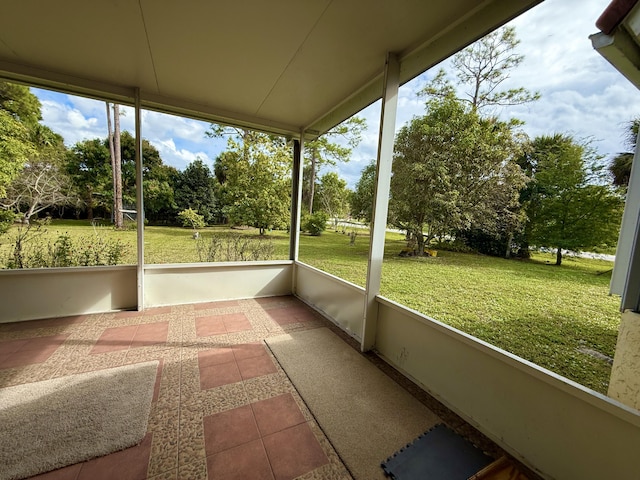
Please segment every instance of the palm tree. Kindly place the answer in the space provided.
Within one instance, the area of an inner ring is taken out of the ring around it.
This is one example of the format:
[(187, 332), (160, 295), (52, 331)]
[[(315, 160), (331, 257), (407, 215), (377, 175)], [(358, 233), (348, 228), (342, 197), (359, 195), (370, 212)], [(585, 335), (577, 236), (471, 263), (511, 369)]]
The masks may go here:
[(613, 178), (613, 184), (616, 186), (627, 187), (630, 179), (631, 171), (635, 149), (636, 149), (636, 141), (640, 125), (640, 117), (637, 117), (629, 122), (627, 126), (626, 143), (631, 151), (629, 152), (620, 153), (613, 158), (609, 164), (608, 169)]

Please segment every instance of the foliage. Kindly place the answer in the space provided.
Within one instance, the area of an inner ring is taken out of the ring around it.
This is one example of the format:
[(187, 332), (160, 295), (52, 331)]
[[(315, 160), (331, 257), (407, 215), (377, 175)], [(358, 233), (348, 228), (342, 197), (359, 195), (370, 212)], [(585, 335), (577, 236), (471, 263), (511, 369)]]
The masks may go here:
[(614, 186), (627, 188), (630, 178), (634, 155), (636, 149), (637, 137), (640, 126), (640, 118), (635, 118), (628, 123), (627, 128), (626, 143), (630, 151), (617, 154), (610, 162), (607, 169), (612, 177), (612, 182)]
[(603, 167), (598, 164), (598, 158), (588, 145), (579, 143), (567, 135), (556, 134), (552, 136), (536, 137), (532, 143), (532, 150), (523, 163), (533, 179), (525, 208), (529, 219), (527, 227), (528, 242), (539, 247), (555, 248), (557, 253), (556, 264), (560, 265), (562, 261), (562, 250), (581, 250), (605, 244), (612, 245), (616, 243), (623, 207), (623, 200), (603, 179)]
[(198, 257), (200, 262), (226, 262), (249, 261), (268, 260), (272, 259), (274, 252), (274, 246), (271, 240), (263, 237), (255, 238), (245, 235), (240, 234), (226, 235), (214, 235), (207, 238), (202, 237), (197, 239), (196, 244)]
[(349, 192), (346, 181), (340, 178), (336, 172), (329, 172), (321, 177), (317, 190), (316, 198), (321, 210), (327, 213), (329, 217), (334, 219), (334, 223), (337, 228), (338, 219), (347, 213), (348, 207)]
[(5, 111), (17, 121), (23, 124), (29, 129), (37, 124), (42, 119), (41, 112), (41, 104), (37, 96), (32, 93), (29, 88), (23, 85), (0, 81), (0, 111)]
[(110, 265), (117, 265), (128, 253), (130, 246), (118, 239), (106, 239), (97, 235), (84, 237), (73, 236), (68, 233), (59, 234), (53, 241), (43, 237), (42, 225), (19, 226), (13, 240), (11, 252), (5, 262), (7, 268), (14, 269)]
[(362, 134), (366, 128), (366, 122), (364, 118), (353, 116), (330, 130), (316, 139), (305, 143), (304, 148), (305, 161), (308, 162), (308, 167), (304, 169), (305, 178), (303, 192), (303, 203), (309, 206), (309, 213), (312, 213), (315, 203), (316, 177), (320, 168), (326, 165), (334, 165), (338, 162), (348, 162), (351, 152), (361, 141)]
[(6, 189), (17, 176), (29, 158), (35, 154), (35, 148), (30, 140), (30, 136), (28, 128), (5, 111), (0, 109), (0, 198), (6, 197)]
[(303, 218), (301, 223), (302, 229), (308, 233), (313, 236), (319, 236), (322, 232), (326, 230), (327, 224), (329, 217), (325, 212), (320, 211), (312, 214), (307, 215)]
[(178, 213), (178, 217), (181, 221), (183, 227), (197, 229), (206, 227), (205, 226), (204, 216), (200, 215), (195, 211), (189, 208), (182, 211)]
[(371, 161), (361, 172), (361, 176), (356, 185), (355, 189), (350, 196), (350, 213), (353, 218), (361, 220), (368, 224), (371, 222), (375, 187), (376, 165), (375, 161)]
[[(540, 93), (532, 93), (523, 87), (505, 90), (498, 89), (509, 77), (509, 71), (518, 66), (523, 60), (525, 56), (514, 53), (520, 42), (517, 38), (514, 27), (504, 27), (487, 35), (454, 56), (452, 62), (458, 81), (458, 85), (465, 90), (465, 95), (461, 100), (468, 102), (474, 109), (481, 109), (485, 107), (515, 105), (530, 102), (540, 98)], [(425, 95), (436, 96), (446, 96), (453, 93), (454, 89), (448, 81), (444, 70), (440, 70), (434, 79), (421, 93)]]
[(20, 214), (24, 223), (28, 223), (33, 216), (43, 211), (56, 207), (66, 206), (74, 203), (75, 198), (70, 178), (65, 172), (63, 164), (66, 152), (62, 137), (47, 127), (37, 124), (32, 130), (32, 135), (35, 140), (36, 150), (20, 172), (7, 189), (5, 198), (0, 200), (0, 204), (7, 209), (13, 209)]
[(518, 194), (526, 179), (520, 168), (513, 160), (519, 153), (521, 146), (513, 132), (514, 125), (491, 118), (481, 118), (476, 111), (450, 95), (443, 97), (434, 97), (427, 102), (426, 116), (415, 118), (400, 130), (396, 138), (391, 188), (390, 217), (393, 224), (412, 233), (416, 239), (419, 253), (424, 250), (424, 229), (428, 240), (463, 229), (477, 228), (493, 235), (501, 231), (513, 231), (519, 227), (519, 216), (515, 211), (518, 204)]
[(66, 172), (70, 175), (71, 181), (79, 197), (78, 212), (85, 211), (87, 216), (90, 220), (97, 216), (109, 216), (112, 210), (113, 188), (109, 149), (103, 140), (93, 139), (76, 143), (68, 152), (65, 164)]
[(188, 165), (186, 169), (179, 174), (174, 195), (176, 203), (179, 209), (190, 209), (197, 210), (203, 217), (206, 224), (213, 223), (219, 217), (217, 201), (215, 191), (215, 180), (211, 171), (207, 165), (205, 165), (201, 159), (196, 159)]
[(221, 187), (220, 192), (223, 211), (232, 225), (244, 225), (256, 227), (263, 236), (267, 229), (287, 227), (290, 219), (291, 169), (291, 154), (282, 138), (246, 130), (240, 135), (228, 138), (228, 149), (216, 159), (214, 170)]
[(16, 216), (12, 211), (0, 209), (0, 235), (6, 233), (14, 222)]

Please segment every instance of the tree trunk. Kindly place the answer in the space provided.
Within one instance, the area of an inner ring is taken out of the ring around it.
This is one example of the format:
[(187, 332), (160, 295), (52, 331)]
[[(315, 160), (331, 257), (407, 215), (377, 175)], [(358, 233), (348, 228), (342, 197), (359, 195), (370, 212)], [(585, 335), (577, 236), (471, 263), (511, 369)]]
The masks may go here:
[(120, 230), (123, 226), (123, 213), (122, 174), (121, 145), (120, 147), (120, 134), (119, 105), (115, 103), (113, 108), (114, 114), (114, 140), (115, 166), (115, 194), (116, 200), (114, 213), (115, 219), (115, 227)]
[(511, 258), (511, 245), (513, 238), (513, 233), (511, 232), (507, 235), (507, 239), (505, 253), (505, 258), (507, 259)]
[(417, 256), (423, 256), (424, 254), (424, 247), (425, 243), (424, 236), (422, 231), (416, 231), (415, 233), (417, 248)]
[(555, 265), (560, 266), (562, 262), (562, 248), (560, 247), (557, 248), (556, 257), (556, 261)]
[(315, 149), (312, 149), (311, 154), (311, 165), (309, 179), (310, 183), (309, 188), (309, 214), (313, 214), (313, 207), (315, 191), (315, 182), (317, 163), (317, 153)]
[[(107, 119), (108, 135), (108, 139), (110, 155), (111, 164), (112, 182), (113, 191), (112, 206), (112, 210), (113, 220), (115, 223), (116, 209), (116, 175), (115, 158), (114, 141), (111, 117), (111, 107), (109, 102), (105, 102), (106, 106)], [(88, 219), (93, 220), (93, 214), (92, 212)]]

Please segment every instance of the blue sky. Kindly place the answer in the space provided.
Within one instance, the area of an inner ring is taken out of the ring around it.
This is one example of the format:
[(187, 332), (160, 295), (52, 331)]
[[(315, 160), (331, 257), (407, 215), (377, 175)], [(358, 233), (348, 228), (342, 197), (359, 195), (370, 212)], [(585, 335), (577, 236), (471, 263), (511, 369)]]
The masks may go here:
[[(541, 93), (542, 98), (534, 103), (504, 109), (494, 112), (505, 119), (515, 117), (525, 122), (524, 131), (532, 137), (543, 134), (568, 133), (579, 139), (591, 140), (598, 153), (608, 158), (625, 149), (624, 140), (625, 124), (640, 113), (640, 91), (624, 78), (593, 49), (588, 36), (596, 31), (595, 22), (610, 0), (547, 0), (540, 5), (512, 22), (521, 41), (517, 51), (525, 56), (524, 62), (512, 73), (504, 88), (523, 86)], [(206, 138), (207, 123), (153, 112), (145, 111), (143, 115), (143, 134), (160, 152), (164, 162), (182, 170), (197, 157), (210, 165), (225, 147), (226, 141)], [(86, 139), (107, 137), (105, 102), (34, 89), (43, 106), (43, 122), (64, 137), (69, 146)], [(337, 166), (336, 170), (352, 187), (357, 181), (364, 166), (376, 156), (380, 106), (376, 103), (358, 114), (367, 120), (368, 128), (359, 147), (354, 151), (350, 162)], [(413, 117), (424, 113), (424, 100), (416, 95), (437, 72), (437, 67), (403, 86), (400, 91), (397, 126), (401, 126)], [(126, 108), (121, 127), (133, 132), (133, 111)], [(446, 69), (448, 61), (441, 65)]]

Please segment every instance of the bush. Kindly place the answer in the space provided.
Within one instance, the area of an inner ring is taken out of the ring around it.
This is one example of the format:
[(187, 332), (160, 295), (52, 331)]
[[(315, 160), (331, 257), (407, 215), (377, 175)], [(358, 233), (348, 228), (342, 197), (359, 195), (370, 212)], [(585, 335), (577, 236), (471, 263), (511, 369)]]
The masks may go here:
[(275, 248), (273, 243), (270, 239), (260, 238), (254, 238), (240, 234), (234, 235), (214, 235), (208, 239), (202, 238), (197, 239), (196, 247), (199, 259), (202, 262), (254, 261), (263, 260), (270, 260), (273, 256)]
[(205, 227), (204, 216), (200, 215), (195, 211), (190, 208), (182, 211), (178, 213), (178, 217), (181, 222), (183, 227), (196, 229)]
[(11, 226), (15, 220), (16, 215), (12, 212), (8, 210), (0, 210), (0, 234), (6, 233)]
[(120, 240), (106, 239), (96, 236), (79, 237), (75, 240), (67, 233), (60, 235), (52, 242), (40, 236), (42, 232), (38, 226), (34, 229), (28, 227), (19, 231), (15, 239), (11, 254), (7, 257), (6, 266), (11, 269), (32, 268), (67, 267), (84, 266), (117, 265), (129, 251), (130, 247)]
[(307, 232), (313, 236), (318, 236), (326, 229), (329, 216), (324, 212), (316, 212), (316, 213), (309, 215), (304, 218), (302, 222), (302, 226), (303, 230)]

